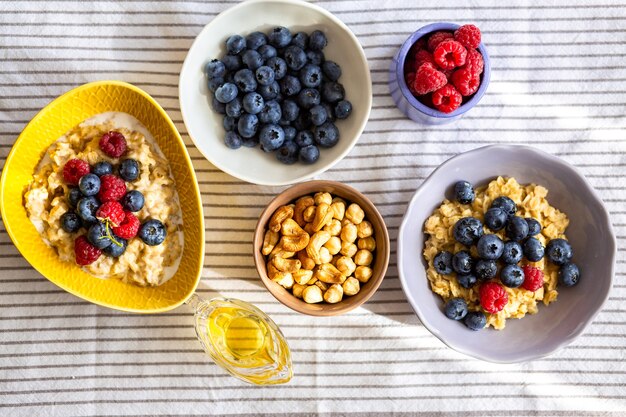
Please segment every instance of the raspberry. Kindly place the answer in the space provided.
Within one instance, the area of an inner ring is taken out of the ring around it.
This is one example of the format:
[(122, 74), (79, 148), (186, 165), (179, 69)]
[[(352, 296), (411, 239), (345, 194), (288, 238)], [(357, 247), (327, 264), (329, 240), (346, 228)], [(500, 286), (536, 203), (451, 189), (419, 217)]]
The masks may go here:
[(124, 239), (130, 239), (136, 236), (141, 225), (139, 220), (131, 211), (126, 211), (124, 221), (118, 226), (113, 228), (113, 232), (118, 236)]
[(425, 63), (419, 67), (415, 76), (414, 88), (418, 95), (426, 94), (434, 91), (446, 85), (447, 80), (444, 74), (439, 71), (431, 64)]
[(113, 227), (120, 225), (124, 222), (125, 218), (124, 210), (122, 206), (119, 202), (115, 201), (109, 201), (102, 204), (96, 213), (96, 217), (101, 220), (108, 220)]
[(480, 45), (481, 41), (481, 33), (478, 27), (474, 25), (469, 24), (462, 26), (454, 32), (454, 39), (465, 47), (475, 49)]
[(418, 68), (423, 64), (425, 63), (429, 63), (433, 65), (434, 67), (435, 63), (435, 62), (432, 55), (429, 51), (425, 50), (418, 50), (414, 56), (415, 63), (415, 67)]
[(101, 184), (100, 190), (97, 195), (100, 201), (103, 203), (110, 201), (118, 201), (125, 195), (126, 191), (126, 186), (124, 181), (114, 175), (110, 174), (106, 174), (100, 178)]
[(83, 234), (75, 240), (74, 252), (75, 252), (76, 263), (79, 265), (88, 265), (96, 261), (102, 254), (101, 250), (92, 245)]
[(480, 85), (480, 80), (479, 76), (468, 69), (457, 69), (452, 75), (451, 79), (454, 86), (459, 92), (463, 96), (469, 96), (475, 93), (478, 89)]
[(544, 282), (544, 274), (542, 270), (536, 267), (527, 265), (523, 267), (523, 269), (525, 278), (521, 286), (523, 288), (530, 291), (536, 291), (542, 287)]
[(502, 310), (508, 301), (508, 295), (503, 286), (495, 282), (486, 282), (480, 288), (480, 304), (485, 311), (489, 313), (496, 313)]
[(417, 51), (422, 49), (426, 49), (427, 47), (426, 37), (421, 37), (414, 43), (411, 49), (414, 51)]
[(427, 44), (429, 52), (434, 52), (434, 51), (439, 44), (444, 40), (453, 38), (453, 34), (449, 32), (437, 32), (430, 36), (430, 37)]
[(410, 72), (405, 75), (405, 80), (408, 87), (408, 88), (413, 95), (416, 96), (418, 95), (414, 87), (415, 78), (415, 74), (414, 72)]
[(460, 106), (462, 101), (462, 97), (460, 93), (450, 84), (446, 84), (446, 85), (434, 92), (432, 96), (432, 100), (433, 104), (437, 110), (445, 113), (449, 113), (455, 110)]
[(449, 39), (441, 42), (436, 48), (433, 54), (435, 62), (443, 69), (450, 69), (462, 66), (466, 63), (467, 52), (466, 48), (458, 42), (454, 40)]
[(466, 63), (464, 68), (469, 69), (473, 73), (478, 76), (483, 72), (484, 66), (484, 61), (481, 53), (474, 49), (469, 49), (467, 52)]
[(119, 132), (115, 131), (110, 131), (107, 133), (103, 134), (99, 142), (99, 146), (102, 151), (107, 155), (113, 158), (118, 158), (124, 154), (126, 150), (127, 146), (126, 140), (123, 134)]
[(63, 169), (63, 177), (65, 182), (71, 185), (77, 185), (81, 177), (89, 173), (90, 173), (90, 167), (88, 163), (80, 159), (70, 159), (65, 165)]

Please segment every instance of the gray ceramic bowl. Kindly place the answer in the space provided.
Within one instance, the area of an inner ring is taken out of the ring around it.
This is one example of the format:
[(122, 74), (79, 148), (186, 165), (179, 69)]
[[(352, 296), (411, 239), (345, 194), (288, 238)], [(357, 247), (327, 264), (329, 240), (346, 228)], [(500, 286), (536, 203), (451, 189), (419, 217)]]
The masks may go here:
[[(424, 326), (451, 348), (473, 357), (491, 362), (506, 363), (527, 361), (548, 355), (576, 339), (592, 321), (608, 297), (612, 284), (616, 254), (616, 240), (607, 210), (600, 198), (578, 170), (567, 163), (551, 155), (530, 147), (497, 145), (479, 148), (456, 156), (445, 162), (430, 175), (416, 192), (408, 206), (398, 235), (398, 266), (400, 278), (405, 294)], [(520, 183), (535, 183), (547, 187), (549, 203), (567, 214), (571, 222), (566, 232), (574, 250), (574, 260), (581, 270), (581, 280), (575, 287), (560, 288), (558, 300), (549, 306), (540, 305), (538, 314), (528, 315), (524, 318), (507, 320), (506, 329), (499, 331), (489, 329), (473, 332), (458, 322), (448, 319), (443, 313), (443, 300), (430, 290), (425, 271), (427, 266), (422, 254), (425, 238), (423, 231), (424, 222), (439, 205), (455, 181), (466, 180), (476, 185), (484, 185), (499, 175), (517, 178)]]

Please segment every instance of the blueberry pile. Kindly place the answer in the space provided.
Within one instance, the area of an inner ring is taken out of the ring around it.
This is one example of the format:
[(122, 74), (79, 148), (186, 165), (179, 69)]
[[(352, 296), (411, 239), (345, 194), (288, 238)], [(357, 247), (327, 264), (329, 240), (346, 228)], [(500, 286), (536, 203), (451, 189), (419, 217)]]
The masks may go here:
[[(517, 207), (514, 201), (504, 195), (494, 200), (484, 216), (484, 223), (474, 217), (465, 217), (457, 221), (453, 228), (454, 239), (468, 248), (453, 254), (447, 251), (438, 252), (433, 261), (434, 267), (439, 274), (448, 275), (455, 272), (459, 285), (468, 289), (474, 287), (478, 281), (488, 281), (498, 277), (503, 285), (510, 288), (522, 287), (534, 291), (542, 286), (540, 284), (525, 282), (524, 268), (519, 264), (525, 259), (530, 262), (537, 262), (545, 257), (554, 264), (559, 266), (559, 283), (567, 287), (576, 285), (580, 276), (579, 268), (572, 262), (573, 252), (571, 245), (564, 239), (551, 239), (545, 248), (535, 236), (541, 232), (542, 226), (536, 219), (517, 217)], [(475, 314), (469, 315), (465, 301), (455, 297), (446, 304), (445, 313), (449, 318), (460, 320), (457, 316), (471, 317), (465, 320), (466, 325), (473, 330), (480, 321)], [(475, 190), (469, 182), (461, 181), (454, 185), (455, 200), (462, 204), (471, 204), (475, 198)], [(495, 232), (504, 231), (507, 239), (503, 241)], [(472, 257), (471, 247), (475, 247), (478, 258)]]
[(267, 34), (255, 31), (245, 37), (238, 35), (230, 36), (226, 42), (227, 56), (209, 61), (205, 68), (209, 90), (214, 93), (211, 107), (217, 112), (224, 115), (225, 145), (230, 148), (253, 147), (260, 143), (260, 148), (266, 152), (275, 152), (277, 159), (284, 164), (295, 164), (298, 160), (311, 165), (319, 159), (321, 149), (335, 146), (340, 138), (340, 133), (334, 122), (338, 119), (346, 119), (352, 113), (352, 105), (345, 97), (344, 87), (338, 81), (342, 73), (340, 66), (331, 60), (326, 60), (322, 51), (328, 42), (324, 33), (316, 29), (309, 35), (303, 31), (293, 34), (286, 27), (276, 27)]

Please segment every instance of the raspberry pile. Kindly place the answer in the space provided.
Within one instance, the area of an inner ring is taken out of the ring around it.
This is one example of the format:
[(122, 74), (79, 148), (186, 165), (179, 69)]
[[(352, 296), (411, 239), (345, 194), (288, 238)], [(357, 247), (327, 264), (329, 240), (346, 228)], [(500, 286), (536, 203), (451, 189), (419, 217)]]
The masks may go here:
[(320, 156), (320, 148), (331, 148), (339, 142), (340, 134), (335, 122), (349, 117), (352, 111), (352, 105), (345, 97), (344, 86), (338, 81), (342, 74), (341, 68), (336, 62), (326, 59), (323, 50), (328, 42), (324, 32), (316, 30), (308, 34), (304, 32), (291, 33), (289, 29), (279, 26), (267, 33), (253, 32), (246, 36), (232, 35), (226, 41), (226, 55), (219, 59), (213, 59), (206, 64), (205, 69), (209, 90), (214, 93), (211, 105), (215, 111), (224, 115), (223, 124), (225, 131), (224, 143), (228, 148), (255, 147), (259, 144), (262, 151), (275, 153), (277, 160), (285, 164), (294, 164), (299, 160), (306, 164), (316, 163)]
[[(74, 251), (77, 264), (82, 266), (92, 264), (103, 254), (112, 257), (120, 257), (125, 251), (129, 240), (137, 236), (150, 246), (160, 245), (166, 237), (166, 229), (161, 221), (149, 218), (142, 224), (136, 214), (144, 207), (144, 195), (136, 190), (127, 190), (126, 182), (132, 182), (139, 178), (140, 170), (138, 161), (131, 159), (123, 159), (115, 166), (107, 161), (101, 161), (91, 166), (86, 161), (79, 159), (71, 159), (63, 166), (63, 178), (69, 187), (68, 200), (70, 209), (60, 217), (61, 227), (65, 232), (74, 234), (86, 228), (86, 234), (81, 234), (74, 239)], [(121, 132), (111, 131), (102, 135), (99, 142), (100, 150), (110, 158), (117, 159), (123, 156), (127, 150), (127, 141)]]
[[(444, 311), (447, 317), (456, 320), (463, 320), (471, 330), (478, 330), (484, 327), (487, 321), (486, 313), (495, 314), (503, 310), (509, 301), (508, 288), (522, 288), (528, 291), (535, 292), (544, 287), (544, 272), (530, 263), (541, 261), (545, 257), (552, 263), (560, 267), (558, 275), (560, 285), (568, 287), (576, 285), (580, 277), (580, 272), (577, 266), (572, 262), (573, 250), (570, 244), (563, 238), (551, 239), (545, 247), (535, 236), (542, 232), (541, 224), (536, 219), (517, 216), (517, 206), (513, 200), (505, 196), (501, 196), (494, 199), (490, 207), (484, 214), (484, 222), (474, 217), (465, 217), (458, 220), (453, 227), (454, 240), (468, 248), (453, 254), (447, 251), (440, 252), (433, 258), (433, 265), (437, 273), (444, 275), (456, 274), (456, 278), (460, 286), (467, 289), (473, 289), (480, 281), (479, 292), (481, 311), (469, 312), (466, 300), (459, 297), (450, 299), (446, 304)], [(468, 181), (459, 181), (454, 186), (455, 200), (461, 204), (472, 204), (475, 199), (475, 189)], [(504, 231), (507, 240), (503, 241), (495, 232)], [(473, 257), (472, 253), (478, 253), (478, 258)]]
[(471, 25), (462, 25), (454, 33), (443, 31), (435, 32), (419, 39), (412, 47), (406, 59), (404, 71), (406, 84), (413, 95), (424, 104), (445, 113), (449, 113), (459, 108), (463, 102), (476, 93), (480, 86), (484, 63), (482, 55), (477, 49), (481, 42), (481, 33), (477, 26)]

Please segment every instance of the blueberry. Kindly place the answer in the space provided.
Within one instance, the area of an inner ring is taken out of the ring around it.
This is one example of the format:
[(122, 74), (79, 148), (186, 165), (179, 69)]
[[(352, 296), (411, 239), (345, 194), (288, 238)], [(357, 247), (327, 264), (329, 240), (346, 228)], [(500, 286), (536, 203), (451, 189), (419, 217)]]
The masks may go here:
[(101, 182), (99, 178), (96, 174), (89, 173), (80, 178), (78, 186), (82, 194), (86, 196), (93, 196), (97, 194), (100, 189)]
[(289, 69), (299, 71), (307, 62), (307, 57), (305, 52), (300, 48), (296, 46), (292, 45), (284, 49), (283, 57)]
[(225, 104), (220, 102), (215, 96), (213, 96), (211, 104), (212, 109), (217, 113), (222, 115), (225, 114)]
[(525, 219), (528, 224), (529, 231), (528, 232), (528, 236), (534, 236), (540, 233), (542, 228), (540, 222), (533, 218), (525, 218)]
[(264, 61), (266, 61), (269, 59), (277, 56), (277, 51), (275, 47), (271, 45), (262, 45), (258, 50), (259, 53)]
[(468, 314), (468, 309), (466, 301), (462, 298), (451, 298), (445, 305), (444, 311), (447, 318), (454, 320), (461, 320)]
[(266, 152), (270, 152), (279, 148), (283, 145), (284, 141), (284, 132), (281, 126), (274, 124), (267, 124), (262, 127), (259, 134), (259, 140), (261, 144), (261, 148)]
[(327, 120), (333, 122), (336, 120), (334, 109), (332, 105), (328, 103), (324, 102), (322, 102), (321, 105), (326, 109), (327, 115)]
[(564, 286), (569, 287), (573, 286), (577, 284), (580, 278), (580, 273), (579, 269), (575, 264), (571, 263), (566, 263), (560, 267), (558, 275), (559, 283)]
[(309, 109), (315, 106), (320, 104), (321, 100), (320, 94), (318, 90), (313, 88), (303, 88), (298, 95), (298, 103), (301, 108)]
[(485, 314), (480, 311), (473, 312), (468, 312), (464, 319), (464, 323), (470, 330), (475, 331), (482, 330), (486, 326), (487, 320)]
[(259, 143), (259, 140), (257, 136), (255, 135), (256, 136), (252, 136), (249, 138), (242, 138), (242, 146), (250, 148), (256, 147)]
[(503, 255), (502, 253), (501, 259), (504, 263), (509, 264), (516, 264), (522, 260), (523, 254), (523, 250), (521, 244), (517, 242), (513, 241), (508, 241), (504, 243)]
[(211, 92), (215, 93), (217, 89), (225, 83), (225, 82), (224, 78), (219, 77), (217, 78), (209, 79), (207, 83), (208, 88)]
[(569, 242), (564, 239), (558, 238), (549, 241), (546, 247), (545, 252), (548, 259), (553, 263), (557, 265), (563, 265), (570, 262), (573, 256), (573, 250)]
[(322, 50), (326, 46), (328, 42), (326, 37), (324, 33), (318, 30), (314, 30), (310, 35), (309, 38), (309, 49), (318, 51)]
[(476, 284), (477, 280), (476, 276), (472, 274), (457, 274), (457, 280), (459, 284), (460, 285), (464, 288), (469, 289), (473, 287)]
[(313, 125), (318, 126), (322, 125), (327, 119), (327, 114), (326, 110), (323, 106), (319, 105), (317, 105), (312, 107), (309, 111), (310, 119)]
[(302, 110), (294, 122), (293, 120), (293, 126), (299, 131), (308, 130), (313, 127), (312, 126), (312, 125), (309, 113), (305, 110), (303, 112)]
[(334, 146), (338, 143), (340, 135), (339, 131), (335, 125), (331, 122), (328, 121), (320, 126), (316, 126), (314, 131), (314, 135), (315, 141), (318, 145), (325, 148), (329, 148)]
[(206, 74), (209, 79), (218, 78), (223, 78), (226, 72), (226, 68), (223, 62), (217, 59), (213, 59), (206, 64), (205, 69)]
[(77, 207), (78, 201), (85, 196), (80, 192), (79, 188), (70, 188), (69, 193), (69, 198), (68, 196), (69, 203), (71, 207)]
[(298, 132), (297, 131), (294, 127), (290, 126), (284, 126), (283, 128), (285, 136), (285, 141), (294, 141)]
[(125, 251), (127, 247), (127, 240), (114, 235), (114, 239), (112, 242), (112, 244), (103, 249), (103, 253), (111, 257), (118, 257), (122, 255)]
[(485, 234), (479, 238), (477, 244), (477, 248), (478, 256), (486, 260), (496, 260), (500, 258), (503, 252), (504, 246), (503, 242), (497, 235), (491, 234)]
[(257, 88), (257, 91), (263, 98), (265, 101), (277, 99), (280, 91), (280, 87), (278, 81), (274, 81), (268, 85), (262, 85)]
[(138, 212), (143, 208), (144, 204), (144, 196), (140, 191), (136, 190), (131, 190), (126, 193), (122, 198), (121, 203), (124, 209), (133, 212)]
[(508, 197), (504, 196), (500, 196), (495, 199), (492, 203), (491, 207), (497, 207), (501, 208), (506, 212), (508, 217), (514, 216), (517, 210), (517, 207), (513, 200)]
[(242, 115), (243, 111), (243, 105), (241, 99), (237, 97), (225, 105), (225, 109), (226, 115), (227, 115), (233, 118), (238, 118)]
[(120, 177), (125, 181), (130, 182), (135, 181), (139, 177), (140, 173), (140, 169), (139, 164), (136, 160), (132, 159), (125, 159), (121, 161), (121, 162), (118, 168), (118, 172)]
[(233, 117), (229, 116), (224, 116), (223, 121), (223, 126), (226, 132), (233, 131), (236, 127), (237, 123), (237, 119)]
[(286, 76), (287, 72), (287, 65), (284, 59), (278, 57), (274, 57), (267, 60), (266, 65), (273, 69), (275, 74), (275, 80), (280, 80)]
[(309, 146), (314, 144), (314, 136), (312, 131), (306, 130), (302, 130), (304, 131), (299, 131), (296, 135), (295, 142), (298, 146), (302, 148), (303, 147)]
[(500, 274), (500, 279), (503, 285), (510, 288), (516, 288), (520, 286), (523, 282), (525, 277), (524, 272), (522, 268), (516, 265), (506, 265), (502, 270)]
[(300, 109), (296, 103), (292, 100), (287, 99), (282, 102), (281, 107), (282, 118), (288, 121), (292, 121), (296, 120), (300, 112)]
[(261, 95), (255, 92), (250, 92), (245, 95), (242, 100), (244, 109), (247, 113), (255, 115), (262, 111), (265, 105), (264, 100)]
[(89, 229), (87, 233), (87, 238), (91, 244), (99, 249), (103, 249), (112, 244), (112, 233), (108, 225), (101, 222), (95, 222)]
[(113, 170), (113, 166), (109, 162), (103, 161), (96, 163), (91, 169), (91, 173), (96, 175), (99, 177), (104, 176), (102, 175), (112, 174)]
[(256, 115), (248, 114), (244, 114), (239, 118), (238, 125), (238, 131), (239, 135), (243, 138), (250, 138), (254, 136), (257, 132), (258, 128), (258, 119)]
[(255, 31), (246, 36), (246, 47), (249, 49), (256, 50), (267, 43), (267, 38), (265, 34), (259, 31)]
[(215, 98), (220, 102), (225, 104), (230, 102), (236, 98), (238, 93), (237, 85), (230, 83), (226, 83), (216, 89), (215, 94)]
[(453, 230), (453, 235), (456, 240), (460, 243), (467, 246), (471, 245), (480, 238), (483, 234), (483, 226), (481, 222), (477, 218), (471, 217), (462, 218), (455, 223)]
[(337, 63), (333, 61), (327, 60), (322, 65), (322, 70), (327, 79), (331, 81), (337, 81), (341, 77), (342, 73), (341, 67)]
[(482, 259), (475, 263), (474, 271), (477, 278), (482, 281), (486, 281), (495, 278), (497, 274), (497, 265), (496, 261), (492, 260), (482, 260)]
[(61, 223), (61, 226), (63, 230), (69, 233), (73, 233), (77, 231), (82, 227), (82, 223), (80, 217), (76, 213), (72, 211), (68, 211), (62, 215), (60, 219)]
[(240, 56), (238, 55), (227, 55), (222, 58), (222, 61), (229, 72), (231, 74), (242, 68), (242, 61)]
[(249, 69), (241, 69), (235, 73), (234, 78), (235, 84), (241, 92), (245, 93), (255, 91), (257, 87), (257, 82), (254, 73)]
[(295, 77), (290, 75), (286, 75), (280, 82), (281, 92), (286, 96), (293, 96), (298, 94), (301, 90), (301, 86), (300, 81)]
[(474, 261), (471, 256), (471, 254), (467, 251), (460, 251), (452, 256), (452, 267), (454, 271), (458, 274), (467, 274), (471, 273), (474, 265)]
[(341, 100), (335, 105), (334, 110), (334, 112), (336, 116), (337, 119), (346, 119), (351, 114), (352, 110), (352, 105), (350, 101), (346, 100)]
[(282, 111), (280, 106), (278, 102), (272, 100), (265, 103), (264, 108), (258, 114), (259, 121), (264, 124), (273, 123), (278, 123), (282, 115)]
[(331, 103), (335, 103), (344, 99), (345, 97), (345, 91), (343, 85), (339, 83), (330, 81), (331, 82), (326, 82), (322, 84), (322, 96), (325, 101)]
[(299, 153), (299, 147), (293, 141), (289, 141), (284, 143), (278, 150), (276, 153), (276, 156), (279, 161), (285, 164), (290, 165), (295, 163), (298, 161)]
[(232, 55), (236, 55), (240, 53), (246, 46), (246, 40), (242, 36), (238, 35), (233, 35), (228, 38), (226, 42), (226, 46), (228, 54)]
[(469, 182), (465, 181), (457, 181), (454, 186), (454, 192), (455, 200), (462, 204), (470, 204), (474, 201), (475, 197), (475, 192), (473, 186)]
[(309, 37), (307, 33), (303, 32), (298, 32), (293, 36), (291, 41), (291, 45), (297, 46), (304, 50), (308, 48)]
[(524, 255), (529, 261), (533, 262), (537, 262), (541, 260), (544, 256), (545, 249), (539, 240), (533, 237), (529, 237), (524, 243), (523, 248)]
[(508, 220), (508, 216), (506, 211), (499, 207), (492, 207), (485, 212), (484, 220), (486, 226), (493, 231), (498, 231), (504, 228)]
[(165, 227), (161, 221), (154, 219), (150, 219), (142, 224), (139, 230), (138, 235), (143, 242), (150, 246), (155, 246), (161, 244), (165, 240), (167, 232)]
[(528, 224), (524, 218), (518, 216), (514, 216), (510, 218), (506, 228), (506, 234), (509, 239), (515, 241), (521, 242), (527, 237), (528, 233)]
[(278, 48), (283, 48), (290, 44), (292, 37), (291, 32), (285, 27), (280, 26), (273, 29), (268, 35), (269, 43), (274, 46)]
[(309, 63), (317, 66), (321, 66), (325, 60), (324, 54), (320, 51), (307, 50), (306, 53), (305, 51), (307, 60)]
[(433, 264), (436, 272), (443, 275), (447, 275), (453, 273), (452, 264), (452, 254), (447, 251), (442, 251), (437, 254), (433, 260)]
[(79, 200), (77, 206), (77, 214), (82, 218), (83, 224), (87, 225), (93, 223), (97, 221), (96, 214), (100, 204), (96, 198), (92, 196), (88, 197), (85, 197)]
[(267, 66), (261, 66), (257, 68), (255, 74), (258, 85), (268, 85), (272, 84), (275, 80), (275, 76), (274, 71), (271, 67)]
[(318, 147), (314, 145), (310, 145), (301, 148), (299, 153), (300, 159), (303, 163), (311, 164), (315, 162), (319, 159), (320, 153)]
[(299, 75), (299, 79), (302, 85), (306, 87), (314, 88), (320, 86), (322, 79), (322, 72), (320, 67), (312, 64), (307, 64), (300, 70)]
[(237, 149), (241, 147), (242, 145), (242, 139), (240, 135), (234, 131), (227, 131), (224, 138), (224, 142), (227, 147), (231, 149)]

